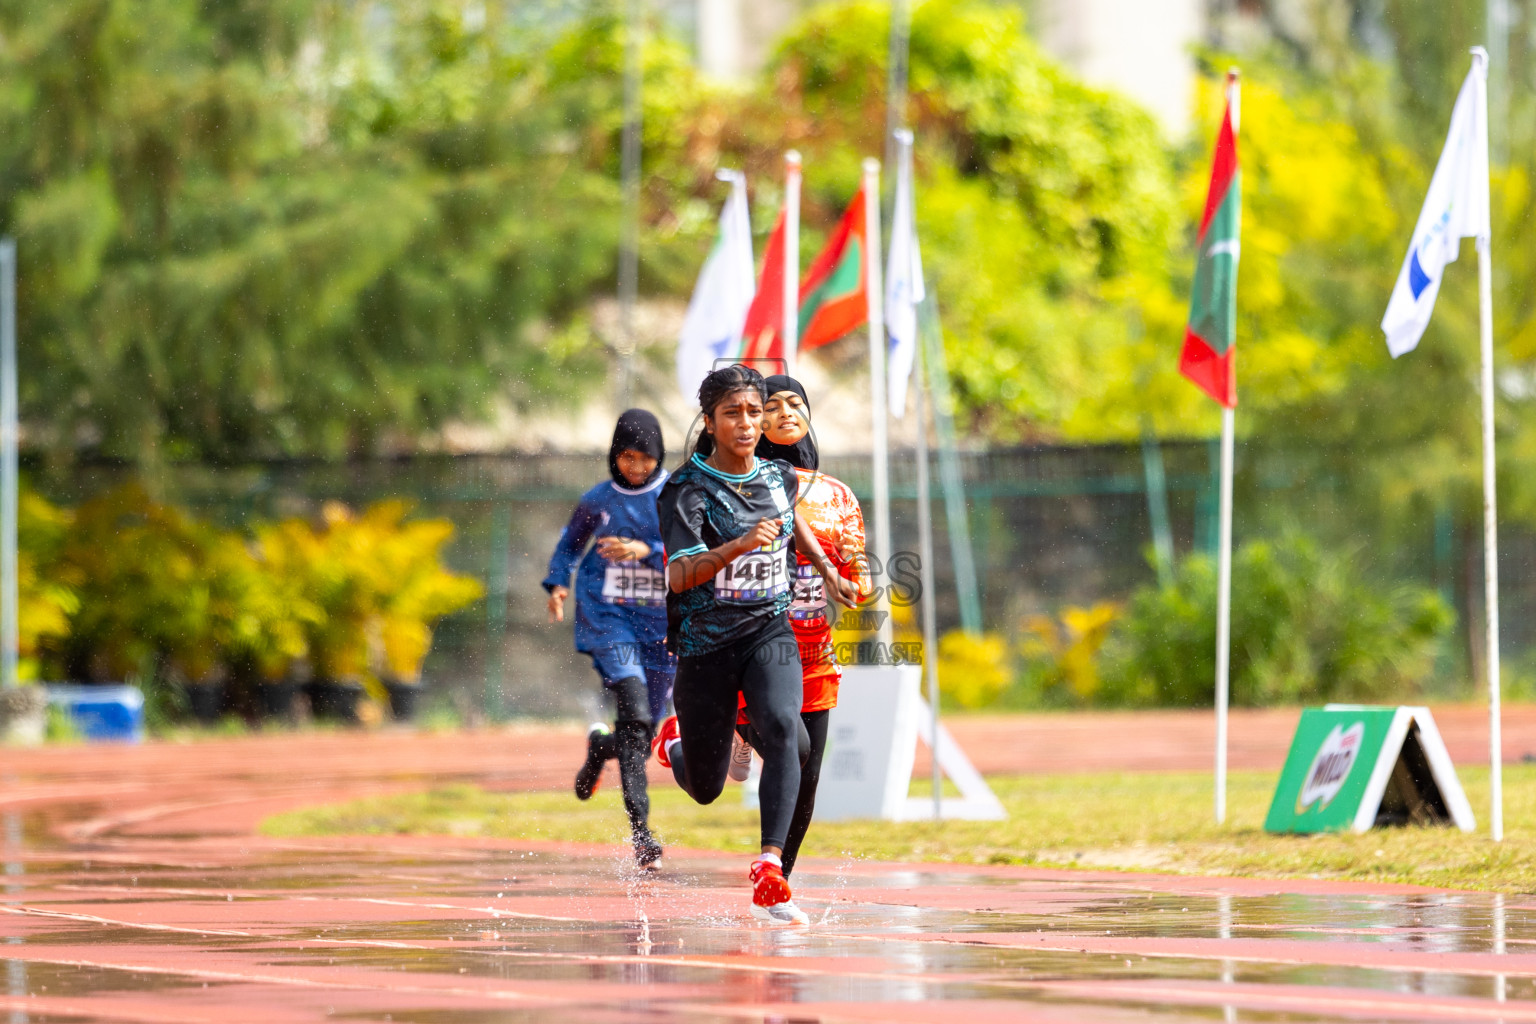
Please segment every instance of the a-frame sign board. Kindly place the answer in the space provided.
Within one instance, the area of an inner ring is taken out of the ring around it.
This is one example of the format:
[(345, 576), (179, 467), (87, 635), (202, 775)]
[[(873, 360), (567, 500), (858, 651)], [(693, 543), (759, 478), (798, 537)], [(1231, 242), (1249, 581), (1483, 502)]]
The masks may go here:
[[(854, 819), (927, 820), (933, 816), (932, 797), (909, 797), (918, 742), (929, 743), (932, 735), (932, 711), (920, 697), (921, 669), (916, 666), (844, 666), (838, 702), (828, 721), (828, 738), (816, 800), (815, 819), (822, 822)], [(944, 818), (956, 820), (1003, 820), (1007, 813), (986, 782), (941, 724), (939, 728), (939, 767), (960, 792), (959, 797), (942, 797), (940, 811)], [(746, 806), (756, 806), (756, 782), (761, 763), (754, 758), (753, 773), (743, 794)]]
[(1304, 709), (1264, 826), (1268, 832), (1297, 833), (1350, 830), (1361, 833), (1373, 827), (1408, 824), (1450, 824), (1470, 833), (1476, 822), (1428, 707), (1329, 706)]
[[(911, 820), (932, 818), (932, 799), (908, 797), (918, 741), (929, 742), (932, 726), (931, 711), (920, 697), (921, 668), (909, 665), (844, 667), (838, 705), (830, 717), (827, 747), (817, 797), (816, 820), (826, 821), (868, 818)], [(941, 726), (938, 756), (941, 770), (960, 791), (960, 797), (941, 799), (941, 814), (946, 818), (966, 820), (1000, 820), (1007, 817), (1003, 807), (958, 746)]]

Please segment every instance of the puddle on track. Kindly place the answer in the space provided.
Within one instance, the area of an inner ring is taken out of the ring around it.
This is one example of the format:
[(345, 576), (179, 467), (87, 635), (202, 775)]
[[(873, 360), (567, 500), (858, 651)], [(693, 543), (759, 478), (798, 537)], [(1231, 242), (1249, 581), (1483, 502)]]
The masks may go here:
[(742, 859), (670, 854), (663, 874), (640, 877), (611, 851), (541, 845), (526, 849), (387, 836), (346, 843), (284, 840), (126, 825), (73, 842), (67, 827), (102, 810), (79, 803), (4, 815), (0, 907), (1, 1021), (242, 1020), (259, 1006), (263, 1021), (392, 1021), (436, 1024), (706, 1021), (1109, 1021), (1409, 1019), (1536, 1020), (1536, 902), (1526, 897), (1339, 886), (1268, 884), (990, 868), (934, 870), (860, 862), (806, 864), (795, 880), (814, 927), (772, 930), (750, 920)]
[[(1344, 990), (1494, 1000), (1501, 983), (1484, 965), (1449, 963), (1412, 969), (1358, 962), (1361, 950), (1421, 955), (1493, 954), (1502, 938), (1506, 951), (1536, 946), (1536, 910), (1482, 894), (1219, 895), (1136, 889), (1136, 880), (1087, 876), (1080, 884), (989, 873), (903, 871), (899, 886), (882, 887), (863, 864), (857, 886), (814, 868), (801, 871), (804, 905), (819, 919), (811, 929), (766, 929), (748, 921), (737, 864), (699, 858), (655, 878), (626, 877), (609, 858), (545, 855), (508, 862), (503, 855), (448, 861), (350, 852), (264, 855), (254, 847), (221, 870), (142, 864), (64, 859), (48, 850), (47, 882), (31, 869), (7, 878), (4, 959), (25, 966), (25, 989), (11, 996), (102, 1000), (151, 993), (166, 1001), (246, 1000), (250, 988), (292, 983), (326, 988), (329, 973), (344, 1005), (355, 986), (395, 995), (394, 1021), (629, 1020), (738, 1019), (723, 1008), (809, 1005), (816, 1020), (840, 1003), (850, 1012), (894, 1004), (955, 1005), (956, 1019), (985, 1020), (964, 1010), (970, 1004), (1026, 1006), (1048, 1018), (1070, 1007), (1115, 1015), (1124, 1004), (1169, 1020), (1224, 1016), (1222, 1008), (1113, 996), (1063, 1001), (1052, 983), (1096, 981), (1109, 988), (1164, 981), (1283, 990)], [(558, 1006), (411, 1007), (432, 992), (449, 1001), (526, 992), (527, 997)], [(1517, 955), (1501, 988), (1510, 1002), (1536, 999), (1534, 961)], [(932, 891), (1007, 909), (937, 909), (896, 902)], [(338, 1019), (383, 1020), (376, 1008), (340, 1013), (330, 992), (314, 1002)], [(1297, 942), (1315, 947), (1310, 963), (1266, 962)], [(1158, 944), (1171, 940), (1203, 940), (1213, 947), (1195, 956)], [(1313, 1015), (1293, 1006), (1287, 1019), (1333, 1016), (1323, 999)], [(986, 944), (996, 938), (1036, 940), (1053, 948)], [(1270, 1015), (1260, 1004), (1242, 1012), (1246, 1020)], [(1124, 947), (1106, 951), (1091, 944), (1107, 939)]]

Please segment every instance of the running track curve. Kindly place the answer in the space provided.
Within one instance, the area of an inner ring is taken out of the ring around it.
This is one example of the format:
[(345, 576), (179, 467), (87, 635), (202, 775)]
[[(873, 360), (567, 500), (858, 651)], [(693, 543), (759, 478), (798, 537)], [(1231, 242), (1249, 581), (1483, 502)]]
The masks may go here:
[[(661, 877), (636, 877), (616, 848), (445, 837), (285, 840), (257, 836), (256, 823), (278, 810), (462, 779), (501, 789), (565, 788), (581, 746), (579, 730), (525, 727), (440, 735), (404, 733), (274, 735), (126, 748), (76, 747), (0, 752), (2, 1012), (13, 1022), (213, 1022), (409, 1021), (424, 1024), (620, 1021), (902, 1022), (1268, 1020), (1536, 1020), (1536, 900), (1382, 885), (1213, 879), (992, 867), (810, 862), (798, 874), (817, 923), (810, 929), (765, 930), (745, 916), (741, 858), (671, 851)], [(1208, 763), (1208, 715), (1159, 714), (953, 720), (952, 729), (983, 771), (1201, 769)], [(1235, 715), (1233, 764), (1274, 769), (1283, 755), (1294, 711)], [(1452, 708), (1436, 712), (1457, 759), (1477, 759), (1481, 710)], [(1536, 747), (1536, 714), (1517, 708), (1506, 721), (1510, 757)]]

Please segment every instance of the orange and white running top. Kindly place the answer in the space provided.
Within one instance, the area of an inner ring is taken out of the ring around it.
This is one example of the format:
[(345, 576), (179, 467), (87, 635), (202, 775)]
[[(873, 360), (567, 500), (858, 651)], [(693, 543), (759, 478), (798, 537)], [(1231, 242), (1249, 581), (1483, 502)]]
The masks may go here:
[[(872, 584), (864, 565), (865, 529), (861, 508), (851, 489), (845, 483), (820, 471), (795, 468), (801, 492), (795, 506), (840, 574), (854, 583), (860, 603), (872, 593)], [(803, 669), (803, 712), (826, 710), (836, 706), (841, 675), (833, 654), (832, 625), (822, 577), (804, 555), (797, 552), (797, 571), (789, 613), (790, 622), (798, 641)], [(737, 721), (747, 721), (743, 713)]]

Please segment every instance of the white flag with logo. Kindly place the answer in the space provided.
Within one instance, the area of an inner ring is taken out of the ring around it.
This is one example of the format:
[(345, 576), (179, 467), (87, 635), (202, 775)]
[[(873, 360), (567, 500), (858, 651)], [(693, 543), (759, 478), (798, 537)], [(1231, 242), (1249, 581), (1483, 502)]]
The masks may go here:
[(1486, 107), (1487, 54), (1477, 47), (1475, 61), (1459, 93), (1453, 112), (1447, 141), (1436, 168), (1408, 251), (1382, 322), (1389, 350), (1394, 358), (1415, 349), (1430, 319), (1446, 265), (1456, 261), (1461, 240), (1470, 236), (1486, 246), (1490, 237), (1488, 134)]
[(683, 323), (676, 356), (677, 380), (684, 398), (692, 399), (703, 379), (719, 361), (739, 356), (743, 325), (755, 291), (755, 268), (744, 174), (736, 171), (719, 171), (716, 176), (731, 183), (731, 193), (720, 215), (718, 234), (697, 281)]
[(888, 391), (890, 412), (898, 418), (904, 417), (910, 376), (915, 362), (917, 349), (917, 319), (916, 306), (926, 298), (920, 250), (915, 227), (915, 204), (913, 188), (911, 133), (904, 131), (899, 134), (902, 154), (898, 162), (886, 283), (886, 326), (888, 337)]

